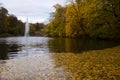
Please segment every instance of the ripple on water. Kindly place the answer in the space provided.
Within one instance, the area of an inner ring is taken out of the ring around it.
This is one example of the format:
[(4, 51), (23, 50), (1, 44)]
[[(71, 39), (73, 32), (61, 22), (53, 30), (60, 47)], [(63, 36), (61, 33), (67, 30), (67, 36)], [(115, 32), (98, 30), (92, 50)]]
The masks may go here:
[(64, 80), (66, 75), (64, 67), (55, 67), (54, 59), (53, 59), (51, 54), (40, 54), (38, 55), (30, 56), (19, 58), (8, 60), (4, 62), (1, 62), (2, 66), (0, 65), (0, 79), (5, 80), (7, 79), (12, 80), (16, 79), (18, 80), (22, 80), (37, 79), (41, 80), (45, 79), (46, 80), (46, 79), (50, 80), (48, 79), (57, 80), (55, 79), (60, 80), (58, 79)]

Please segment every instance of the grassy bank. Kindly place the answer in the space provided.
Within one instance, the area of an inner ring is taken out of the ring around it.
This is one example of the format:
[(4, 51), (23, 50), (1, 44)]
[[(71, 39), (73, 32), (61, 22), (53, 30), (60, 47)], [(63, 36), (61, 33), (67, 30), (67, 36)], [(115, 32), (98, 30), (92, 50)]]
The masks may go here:
[(65, 68), (65, 69), (70, 76), (69, 75), (70, 80), (120, 80), (120, 46), (116, 47), (102, 50), (96, 50), (84, 52), (79, 54), (80, 53), (76, 54), (72, 53), (59, 54), (55, 54), (54, 57), (56, 62), (55, 62), (58, 67), (60, 66), (64, 66)]

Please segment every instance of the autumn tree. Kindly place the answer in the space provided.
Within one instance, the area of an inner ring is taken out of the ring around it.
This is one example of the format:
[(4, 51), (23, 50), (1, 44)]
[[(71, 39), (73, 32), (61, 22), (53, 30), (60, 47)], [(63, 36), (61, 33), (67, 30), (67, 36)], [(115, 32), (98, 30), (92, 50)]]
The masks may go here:
[(85, 37), (99, 38), (104, 39), (106, 38), (111, 39), (120, 39), (120, 20), (120, 0), (68, 0), (69, 2), (70, 3), (64, 6), (64, 7), (60, 5), (57, 4), (55, 7), (56, 11), (52, 13), (52, 17), (50, 22), (46, 30), (47, 31), (49, 35), (56, 36), (76, 37), (80, 37), (78, 38)]
[(65, 12), (65, 8), (62, 6), (58, 4), (57, 4), (53, 7), (57, 10), (51, 14), (52, 19), (51, 17), (50, 20), (50, 22), (47, 27), (46, 30), (47, 33), (51, 36), (65, 36), (65, 14), (64, 16)]

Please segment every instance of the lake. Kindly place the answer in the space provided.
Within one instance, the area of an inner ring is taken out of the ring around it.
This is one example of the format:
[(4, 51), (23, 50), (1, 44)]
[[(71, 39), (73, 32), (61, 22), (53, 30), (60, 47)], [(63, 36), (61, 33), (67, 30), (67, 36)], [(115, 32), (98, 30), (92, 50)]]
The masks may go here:
[[(120, 46), (120, 42), (118, 41), (97, 40), (80, 39), (68, 38), (59, 38), (41, 37), (8, 37), (6, 38), (0, 38), (0, 80), (4, 80), (8, 79), (11, 80), (15, 79), (24, 80), (28, 80), (32, 79), (39, 80), (50, 80), (48, 79), (57, 80), (72, 80), (75, 78), (75, 80), (80, 80), (76, 78), (74, 77), (77, 75), (69, 74), (71, 72), (73, 73), (75, 71), (69, 71), (71, 68), (67, 69), (67, 68), (72, 66), (72, 69), (72, 70), (76, 70), (76, 69), (80, 68), (70, 64), (81, 65), (79, 61), (83, 58), (79, 58), (82, 56), (89, 53), (94, 56), (94, 55), (98, 56), (100, 55), (101, 56), (101, 54), (96, 55), (97, 52), (98, 53), (102, 51), (106, 53), (110, 52), (114, 51), (112, 48), (119, 46)], [(117, 48), (117, 50), (115, 49), (116, 52), (114, 53), (118, 53), (120, 49), (120, 48)], [(87, 77), (82, 77), (84, 78), (79, 78), (82, 79), (90, 79)], [(106, 49), (111, 49), (107, 52), (106, 51)], [(90, 51), (95, 51), (95, 54), (92, 52)], [(69, 60), (72, 60), (72, 59), (74, 60), (69, 62)], [(102, 59), (104, 57), (99, 57)], [(92, 60), (88, 58), (86, 58), (89, 60)], [(76, 61), (77, 62), (79, 63), (76, 64)], [(67, 60), (67, 63), (63, 63), (66, 62)], [(109, 55), (106, 56), (109, 57)], [(115, 56), (117, 59), (116, 55)], [(107, 62), (106, 58), (105, 59)]]
[(116, 46), (120, 44), (120, 42), (111, 41), (99, 40), (94, 40), (80, 39), (64, 38), (57, 38), (41, 37), (11, 37), (7, 38), (0, 38), (0, 59), (3, 60), (11, 59), (16, 58), (22, 57), (30, 55), (42, 54), (51, 53), (61, 53), (65, 52), (66, 53), (68, 52), (79, 53), (83, 51), (94, 50), (100, 50), (106, 48), (108, 48)]

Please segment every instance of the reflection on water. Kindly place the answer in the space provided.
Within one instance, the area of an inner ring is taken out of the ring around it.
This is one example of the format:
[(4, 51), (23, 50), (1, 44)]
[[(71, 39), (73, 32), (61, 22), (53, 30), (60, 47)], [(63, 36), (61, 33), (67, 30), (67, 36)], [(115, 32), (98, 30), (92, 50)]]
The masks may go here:
[(84, 51), (95, 50), (101, 50), (106, 48), (110, 48), (115, 46), (120, 45), (120, 42), (118, 41), (114, 42), (116, 41), (111, 41), (99, 40), (95, 40), (81, 39), (66, 38), (56, 38), (49, 40), (48, 44), (49, 42), (49, 50), (52, 52), (58, 52), (56, 53), (61, 52), (66, 52), (79, 53)]
[(6, 44), (5, 43), (1, 43), (3, 44), (0, 44), (0, 59), (4, 59), (2, 60), (8, 59), (8, 55), (7, 57), (8, 53), (8, 48)]
[(56, 38), (40, 37), (26, 37), (28, 38), (24, 37), (12, 37), (8, 38), (0, 38), (0, 59), (4, 60), (9, 59), (17, 58), (26, 56), (31, 55), (39, 54), (44, 53), (59, 53), (66, 52), (79, 53), (83, 51), (94, 50), (99, 50), (112, 47), (116, 46), (120, 44), (120, 42), (109, 41), (99, 40), (95, 40), (79, 39), (62, 38)]
[(10, 59), (22, 57), (30, 55), (38, 54), (43, 53), (47, 53), (49, 52), (48, 45), (48, 41), (50, 38), (33, 37), (26, 37), (28, 38), (24, 37), (12, 37), (8, 38), (1, 38), (0, 41), (0, 59), (4, 60), (6, 59)]

